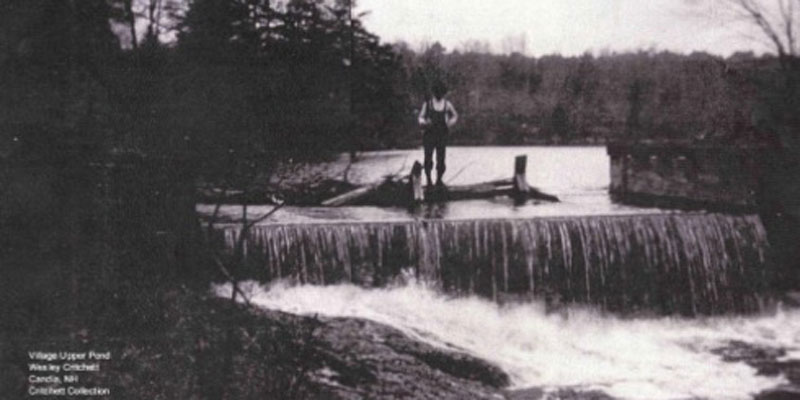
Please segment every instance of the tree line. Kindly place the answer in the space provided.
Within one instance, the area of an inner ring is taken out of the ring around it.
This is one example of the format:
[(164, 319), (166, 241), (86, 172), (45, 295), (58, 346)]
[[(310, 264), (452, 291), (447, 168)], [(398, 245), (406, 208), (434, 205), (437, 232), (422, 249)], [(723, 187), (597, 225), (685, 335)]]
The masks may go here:
[(0, 123), (7, 146), (26, 152), (57, 157), (66, 147), (82, 153), (101, 154), (125, 152), (170, 156), (184, 156), (199, 160), (207, 173), (230, 169), (231, 159), (278, 160), (367, 146), (364, 141), (380, 142), (378, 135), (390, 135), (406, 104), (398, 87), (401, 72), (399, 56), (364, 27), (350, 0), (195, 0), (182, 2), (165, 0), (10, 1), (3, 1), (0, 31), (0, 60), (3, 88)]
[(23, 1), (5, 0), (3, 6), (0, 51), (3, 91), (0, 121), (6, 145), (61, 149), (63, 140), (82, 150), (178, 154), (200, 159), (208, 172), (230, 169), (231, 159), (275, 160), (335, 152), (417, 145), (420, 137), (414, 117), (432, 81), (443, 80), (451, 89), (450, 97), (463, 116), (453, 140), (465, 144), (580, 144), (624, 140), (758, 142), (765, 137), (763, 98), (784, 58), (740, 53), (727, 58), (703, 53), (684, 55), (650, 50), (569, 57), (490, 54), (486, 45), (448, 51), (437, 43), (413, 51), (407, 43), (386, 44), (365, 28), (352, 0), (155, 0)]
[(108, 151), (165, 152), (195, 156), (218, 168), (232, 154), (277, 159), (329, 152), (416, 145), (420, 137), (413, 117), (433, 80), (445, 80), (463, 117), (454, 141), (473, 144), (603, 143), (609, 140), (728, 141), (758, 141), (763, 134), (758, 108), (765, 84), (782, 59), (742, 53), (725, 58), (703, 53), (684, 55), (649, 50), (617, 54), (530, 57), (519, 53), (498, 56), (479, 46), (447, 52), (438, 42), (415, 51), (405, 43), (386, 44), (366, 29), (351, 0), (97, 0), (68, 2), (51, 0), (6, 1), (3, 6), (0, 59), (4, 90), (0, 122), (7, 144), (42, 147), (65, 140)]
[(738, 53), (726, 58), (705, 53), (679, 54), (649, 50), (627, 53), (587, 54), (570, 57), (555, 55), (531, 57), (517, 53), (499, 55), (466, 49), (447, 52), (438, 42), (416, 52), (401, 42), (394, 47), (403, 57), (409, 92), (408, 97), (422, 103), (427, 82), (438, 79), (448, 82), (451, 89), (450, 97), (462, 113), (461, 122), (454, 140), (466, 144), (599, 144), (614, 140), (683, 142), (756, 143), (765, 140), (764, 124), (759, 113), (760, 97), (765, 91), (768, 80), (779, 69), (776, 59), (769, 56), (757, 57), (751, 53)]

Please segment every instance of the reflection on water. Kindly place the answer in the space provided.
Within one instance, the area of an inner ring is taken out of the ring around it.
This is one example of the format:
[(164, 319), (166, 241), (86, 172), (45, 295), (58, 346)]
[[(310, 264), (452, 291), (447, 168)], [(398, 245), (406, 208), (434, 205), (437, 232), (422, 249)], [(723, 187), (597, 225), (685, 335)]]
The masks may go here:
[[(455, 147), (448, 149), (448, 171), (444, 180), (451, 185), (470, 184), (512, 177), (514, 157), (521, 154), (528, 155), (527, 177), (530, 184), (544, 192), (558, 196), (562, 202), (556, 203), (530, 201), (520, 205), (507, 198), (450, 202), (446, 204), (424, 204), (410, 211), (403, 208), (359, 207), (285, 207), (264, 223), (338, 222), (343, 221), (404, 221), (418, 219), (526, 218), (544, 216), (590, 215), (645, 213), (659, 212), (658, 210), (636, 208), (612, 203), (608, 193), (610, 177), (608, 156), (604, 147)], [(379, 181), (387, 175), (406, 174), (413, 162), (422, 157), (422, 149), (371, 152), (361, 154), (350, 170), (349, 177), (355, 183), (367, 184)], [(347, 168), (348, 156), (342, 155), (340, 159), (317, 167), (335, 174)], [(221, 209), (222, 216), (234, 219), (240, 218), (241, 207), (233, 206)], [(249, 207), (250, 218), (268, 212), (272, 207)], [(198, 212), (211, 214), (214, 206), (198, 205)]]
[[(609, 160), (604, 146), (571, 147), (543, 146), (511, 146), (507, 147), (449, 147), (447, 154), (447, 172), (444, 177), (445, 183), (454, 185), (469, 184), (512, 177), (515, 155), (527, 155), (528, 159), (527, 177), (532, 186), (558, 194), (575, 194), (604, 190), (609, 185)], [(355, 183), (368, 183), (378, 181), (384, 176), (396, 174), (400, 171), (407, 174), (414, 161), (422, 161), (422, 148), (411, 150), (401, 150), (370, 152), (361, 154), (359, 160), (351, 169), (350, 176)], [(348, 159), (345, 155), (330, 165), (330, 169), (345, 169)]]
[(449, 207), (447, 203), (433, 203), (429, 204), (422, 204), (415, 206), (408, 211), (413, 216), (418, 218), (429, 219), (440, 219), (444, 218), (449, 215), (448, 212)]

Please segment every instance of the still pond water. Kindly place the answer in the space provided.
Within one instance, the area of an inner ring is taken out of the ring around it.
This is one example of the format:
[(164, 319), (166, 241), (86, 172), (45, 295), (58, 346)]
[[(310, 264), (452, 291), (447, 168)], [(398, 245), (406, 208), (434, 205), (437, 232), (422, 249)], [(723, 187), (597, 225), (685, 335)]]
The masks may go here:
[[(487, 200), (473, 200), (425, 205), (412, 213), (402, 208), (361, 207), (285, 207), (264, 223), (288, 223), (409, 220), (423, 218), (465, 219), (482, 218), (526, 218), (542, 216), (555, 216), (648, 213), (659, 210), (630, 207), (612, 203), (608, 191), (610, 176), (610, 160), (603, 146), (571, 147), (530, 146), (529, 147), (451, 147), (447, 149), (447, 171), (443, 180), (449, 185), (464, 185), (512, 177), (515, 155), (526, 155), (528, 159), (527, 176), (530, 185), (542, 191), (560, 197), (560, 203), (532, 202), (516, 206), (511, 199), (503, 197)], [(390, 175), (406, 175), (415, 161), (422, 161), (422, 148), (410, 150), (396, 150), (362, 153), (351, 167), (348, 177), (355, 184), (368, 184), (378, 182)], [(337, 159), (316, 167), (341, 177), (348, 164), (349, 156), (342, 155)], [(221, 209), (222, 214), (232, 217), (239, 214), (239, 207), (232, 206)], [(268, 211), (271, 207), (250, 207), (251, 216)], [(200, 211), (209, 211), (212, 206), (199, 206)]]

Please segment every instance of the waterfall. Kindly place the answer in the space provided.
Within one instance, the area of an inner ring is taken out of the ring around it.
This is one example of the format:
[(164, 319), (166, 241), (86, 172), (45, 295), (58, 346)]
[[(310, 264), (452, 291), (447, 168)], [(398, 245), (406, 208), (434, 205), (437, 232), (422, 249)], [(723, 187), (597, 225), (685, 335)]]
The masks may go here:
[[(245, 250), (249, 274), (262, 281), (288, 278), (298, 282), (323, 285), (346, 282), (367, 286), (385, 286), (407, 269), (414, 271), (418, 278), (444, 291), (459, 294), (476, 294), (499, 300), (536, 297), (556, 302), (594, 304), (610, 310), (629, 312), (645, 311), (660, 313), (711, 314), (754, 310), (769, 278), (765, 260), (766, 234), (758, 216), (703, 213), (685, 213), (516, 219), (454, 220), (423, 220), (391, 222), (293, 224), (255, 226), (248, 233)], [(241, 231), (232, 225), (222, 231), (227, 247), (232, 249)]]

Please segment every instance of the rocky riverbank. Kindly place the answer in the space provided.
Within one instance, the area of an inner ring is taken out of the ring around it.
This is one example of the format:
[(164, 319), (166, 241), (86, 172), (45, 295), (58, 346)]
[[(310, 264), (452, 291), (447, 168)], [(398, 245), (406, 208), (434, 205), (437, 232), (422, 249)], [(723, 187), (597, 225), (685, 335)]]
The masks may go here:
[(733, 362), (744, 362), (757, 370), (759, 375), (770, 376), (776, 376), (782, 374), (786, 377), (787, 383), (779, 387), (767, 390), (757, 395), (756, 400), (781, 400), (800, 399), (800, 360), (786, 358), (788, 350), (772, 347), (755, 345), (739, 341), (732, 341), (713, 351), (726, 361)]
[(258, 399), (318, 399), (405, 398), (432, 399), (504, 399), (503, 388), (509, 384), (509, 377), (497, 367), (453, 349), (438, 349), (411, 339), (395, 329), (369, 321), (356, 319), (307, 317), (246, 307), (217, 297), (176, 290), (166, 294), (161, 329), (114, 334), (83, 329), (71, 337), (61, 338), (45, 337), (31, 338), (12, 337), (0, 344), (3, 393), (23, 399), (28, 388), (27, 350), (33, 346), (39, 349), (58, 351), (111, 351), (112, 357), (98, 372), (81, 375), (81, 385), (109, 387), (113, 399), (171, 398)]
[[(69, 338), (12, 338), (0, 344), (4, 393), (23, 399), (27, 384), (26, 350), (34, 344), (39, 350), (80, 351), (110, 351), (113, 357), (97, 373), (81, 375), (81, 384), (108, 387), (114, 399), (164, 398), (267, 399), (499, 399), (523, 400), (557, 399), (567, 400), (612, 399), (607, 394), (578, 387), (509, 389), (510, 377), (497, 366), (469, 355), (453, 346), (442, 348), (417, 341), (397, 329), (364, 319), (303, 316), (235, 304), (227, 299), (180, 289), (165, 293), (161, 329), (112, 334), (84, 329)], [(728, 342), (713, 351), (726, 361), (747, 363), (766, 376), (785, 375), (788, 383), (756, 395), (757, 400), (800, 399), (800, 362), (787, 357), (787, 349), (762, 347), (742, 342)]]

